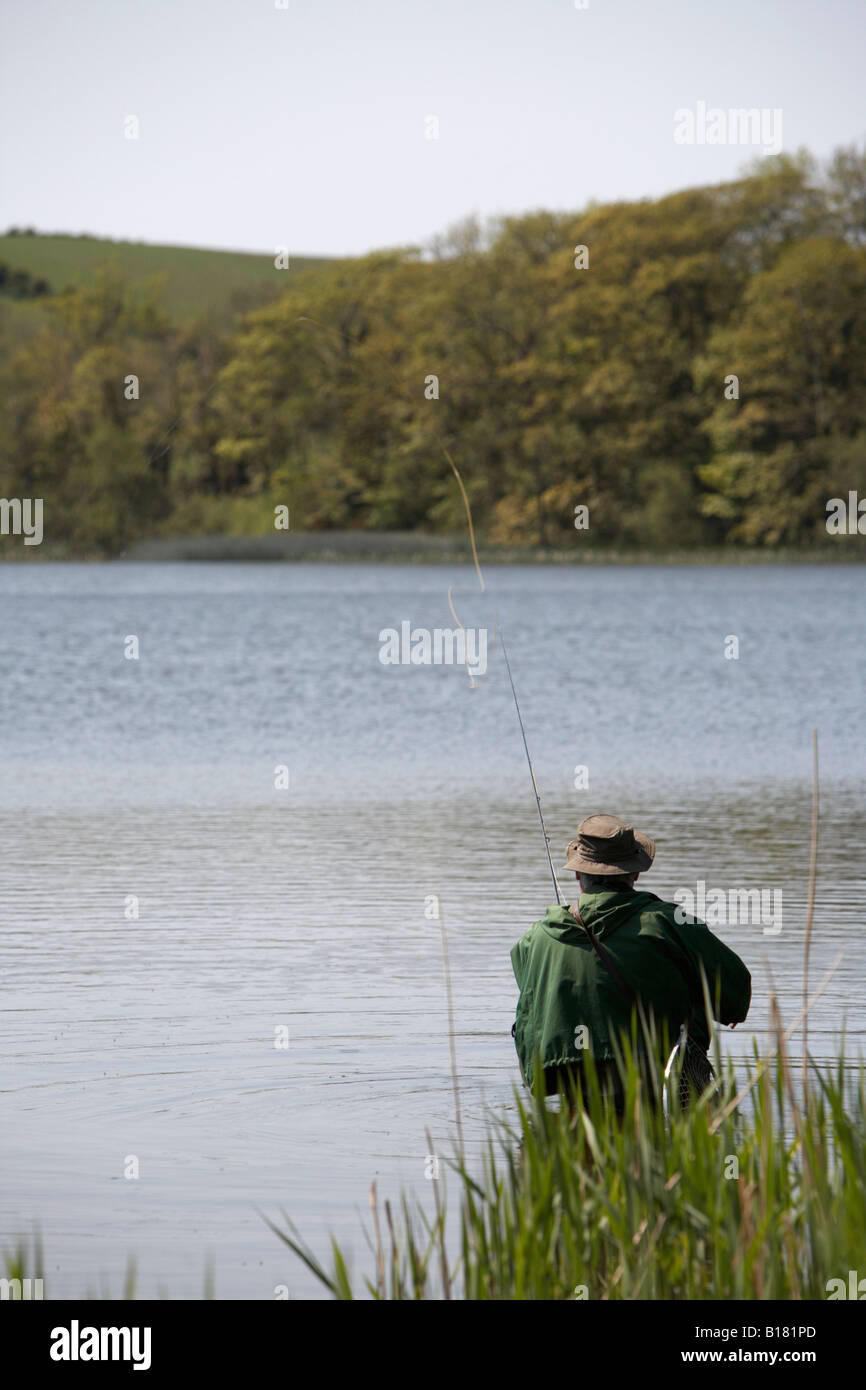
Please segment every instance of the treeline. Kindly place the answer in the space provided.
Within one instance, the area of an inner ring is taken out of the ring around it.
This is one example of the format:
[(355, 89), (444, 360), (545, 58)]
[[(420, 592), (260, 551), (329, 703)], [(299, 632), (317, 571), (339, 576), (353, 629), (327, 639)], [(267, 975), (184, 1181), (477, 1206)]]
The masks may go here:
[(6, 295), (16, 299), (37, 298), (50, 293), (51, 288), (48, 282), (42, 277), (35, 277), (25, 270), (12, 268), (0, 260), (0, 295)]
[[(465, 512), (447, 454), (461, 471), (479, 536), (494, 544), (682, 549), (698, 545), (813, 546), (827, 542), (826, 501), (854, 490), (866, 498), (866, 153), (850, 147), (820, 167), (807, 154), (765, 160), (736, 182), (678, 193), (657, 201), (591, 206), (578, 214), (540, 213), (454, 228), (425, 253), (411, 248), (326, 264), (294, 285), (288, 270), (284, 295), (219, 336), (202, 321), (178, 329), (159, 309), (151, 292), (108, 275), (40, 301), (39, 322), (2, 329), (0, 494), (44, 498), (45, 534), (74, 553), (116, 553), (144, 536), (272, 532), (275, 506), (289, 506), (292, 528), (465, 532)], [(586, 507), (587, 528), (575, 532), (575, 507)]]

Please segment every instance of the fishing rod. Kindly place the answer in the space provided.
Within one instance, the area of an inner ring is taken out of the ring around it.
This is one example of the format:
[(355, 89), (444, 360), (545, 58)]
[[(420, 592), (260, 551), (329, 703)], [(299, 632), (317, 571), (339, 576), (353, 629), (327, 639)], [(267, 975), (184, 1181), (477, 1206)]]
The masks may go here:
[(502, 629), (500, 623), (499, 628), (501, 645), (506, 665), (512, 694), (519, 723), (526, 757), (529, 768), (538, 814), (544, 840), (546, 853), (557, 904), (561, 905), (561, 898), (551, 856), (549, 839), (546, 830), (539, 793), (529, 751), (525, 730)]
[[(495, 623), (499, 630), (502, 648), (529, 769), (551, 877), (557, 904), (561, 905), (562, 901), (552, 861), (539, 793), (529, 751), (526, 735), (501, 624), (495, 618)], [(469, 499), (460, 473), (449, 449), (443, 440), (439, 438), (438, 445), (454, 475), (459, 486), (467, 520), (474, 564), (482, 593), (486, 590), (479, 560)], [(326, 324), (308, 315), (301, 315), (296, 322), (306, 322), (336, 334), (340, 337), (352, 340), (352, 335)], [(451, 587), (449, 589), (449, 606), (458, 624), (463, 626), (453, 608)], [(394, 377), (393, 367), (386, 359), (382, 359), (390, 375)], [(401, 394), (407, 394), (401, 388)]]

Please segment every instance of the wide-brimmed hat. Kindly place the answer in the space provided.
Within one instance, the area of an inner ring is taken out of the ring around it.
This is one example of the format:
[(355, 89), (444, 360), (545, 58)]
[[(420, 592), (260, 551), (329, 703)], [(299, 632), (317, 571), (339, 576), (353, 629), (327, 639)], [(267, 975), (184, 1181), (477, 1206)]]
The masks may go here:
[(630, 825), (616, 817), (605, 814), (596, 814), (584, 819), (577, 828), (576, 837), (567, 845), (567, 859), (562, 871), (571, 871), (594, 875), (612, 875), (644, 872), (651, 866), (655, 853), (655, 842), (647, 835), (634, 829)]

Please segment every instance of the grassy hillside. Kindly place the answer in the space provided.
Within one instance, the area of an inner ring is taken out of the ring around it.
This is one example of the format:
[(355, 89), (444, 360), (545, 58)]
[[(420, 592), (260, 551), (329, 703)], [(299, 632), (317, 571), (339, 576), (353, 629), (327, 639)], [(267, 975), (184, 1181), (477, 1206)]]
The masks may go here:
[(0, 235), (0, 262), (47, 280), (53, 292), (87, 282), (100, 267), (112, 266), (131, 279), (139, 280), (155, 276), (165, 277), (159, 294), (164, 308), (178, 325), (204, 314), (218, 324), (226, 324), (238, 313), (266, 302), (285, 289), (289, 281), (324, 262), (319, 258), (291, 257), (289, 271), (276, 271), (272, 253), (255, 254), (104, 240), (88, 236)]

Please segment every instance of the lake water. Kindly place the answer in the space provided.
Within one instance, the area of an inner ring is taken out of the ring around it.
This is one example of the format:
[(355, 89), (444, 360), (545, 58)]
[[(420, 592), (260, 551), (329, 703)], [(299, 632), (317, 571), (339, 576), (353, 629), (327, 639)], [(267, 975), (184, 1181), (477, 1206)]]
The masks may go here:
[[(41, 565), (0, 566), (0, 924), (3, 930), (0, 1231), (5, 1244), (41, 1226), (49, 1296), (120, 1292), (128, 1256), (136, 1256), (141, 1294), (200, 1297), (210, 1257), (217, 1297), (316, 1296), (317, 1285), (263, 1223), (285, 1211), (320, 1254), (332, 1230), (367, 1269), (363, 1231), (371, 1179), (392, 1198), (403, 1183), (428, 1200), (426, 1131), (443, 1158), (453, 1150), (454, 1115), (439, 923), (424, 916), (427, 895), (439, 897), (449, 938), (464, 1130), (470, 1150), (480, 1145), (488, 1112), (507, 1113), (519, 1078), (510, 1030), (516, 997), (508, 950), (554, 896), (496, 626), (505, 634), (556, 861), (582, 816), (602, 808), (627, 817), (657, 840), (657, 862), (642, 884), (664, 898), (683, 888), (780, 890), (781, 930), (746, 921), (713, 927), (753, 970), (754, 1003), (747, 1023), (721, 1040), (736, 1059), (767, 1038), (770, 982), (789, 1022), (800, 1008), (811, 801), (811, 728), (820, 735), (821, 823), (818, 888), (810, 977), (814, 987), (842, 948), (844, 960), (809, 1018), (809, 1050), (825, 1059), (846, 1029), (851, 1057), (864, 1052), (866, 761), (864, 579), (861, 567), (486, 567), (483, 595), (472, 568), (352, 565)], [(473, 684), (460, 665), (383, 665), (381, 630), (454, 628), (447, 587), (462, 624), (491, 631), (487, 673)], [(124, 657), (128, 637), (138, 637), (138, 660)]]

